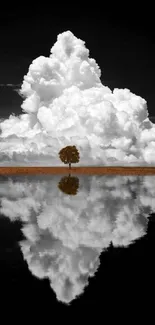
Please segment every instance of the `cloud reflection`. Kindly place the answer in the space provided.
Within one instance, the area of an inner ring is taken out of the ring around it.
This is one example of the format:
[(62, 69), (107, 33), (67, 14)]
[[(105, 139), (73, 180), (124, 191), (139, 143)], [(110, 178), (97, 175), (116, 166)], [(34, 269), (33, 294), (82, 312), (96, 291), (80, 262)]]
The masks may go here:
[(88, 285), (88, 280), (97, 272), (100, 262), (100, 254), (109, 247), (111, 243), (116, 247), (126, 247), (134, 242), (146, 234), (149, 215), (155, 211), (155, 176), (88, 176), (76, 178), (75, 185), (69, 181), (69, 186), (74, 191), (74, 195), (69, 195), (70, 192), (64, 187), (64, 176), (60, 181), (60, 177), (56, 175), (49, 177), (49, 175), (40, 180), (35, 178), (31, 179), (25, 177), (23, 182), (21, 178), (9, 178), (8, 181), (0, 181), (0, 213), (6, 216), (12, 221), (21, 220), (22, 224), (22, 231), (26, 239), (21, 241), (20, 245), (24, 258), (27, 262), (29, 269), (33, 275), (41, 279), (48, 278), (58, 300), (64, 303), (68, 304), (84, 292), (85, 287)]

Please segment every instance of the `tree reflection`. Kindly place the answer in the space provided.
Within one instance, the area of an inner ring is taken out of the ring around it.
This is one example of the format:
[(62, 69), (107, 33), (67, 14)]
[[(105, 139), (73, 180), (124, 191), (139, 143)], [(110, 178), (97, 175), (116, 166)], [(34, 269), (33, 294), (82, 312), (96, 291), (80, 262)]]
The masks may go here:
[(76, 195), (78, 191), (79, 185), (79, 181), (78, 177), (70, 176), (71, 175), (63, 177), (62, 177), (60, 181), (59, 180), (58, 188), (63, 192), (69, 195)]

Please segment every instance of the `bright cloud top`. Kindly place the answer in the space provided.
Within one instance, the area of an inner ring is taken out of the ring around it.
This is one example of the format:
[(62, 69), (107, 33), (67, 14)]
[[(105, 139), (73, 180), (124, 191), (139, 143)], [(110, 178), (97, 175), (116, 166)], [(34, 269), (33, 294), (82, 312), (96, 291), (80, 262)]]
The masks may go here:
[(80, 188), (79, 192), (74, 196), (67, 195), (60, 191), (58, 187), (59, 177), (55, 176), (50, 179), (48, 175), (47, 179), (29, 181), (25, 180), (22, 182), (9, 179), (8, 181), (0, 182), (0, 213), (8, 218), (12, 221), (21, 220), (23, 225), (22, 229), (25, 239), (20, 244), (23, 255), (28, 264), (28, 266), (33, 275), (41, 279), (48, 278), (58, 300), (65, 303), (69, 303), (78, 296), (83, 293), (85, 288), (88, 284), (88, 279), (96, 274), (100, 263), (100, 254), (104, 251), (108, 249), (109, 245), (126, 247), (134, 242), (146, 234), (149, 216), (151, 212), (155, 212), (155, 190), (154, 183), (155, 177), (147, 177), (111, 176), (79, 178)]
[(0, 146), (1, 158), (18, 162), (34, 162), (57, 165), (63, 165), (58, 156), (59, 150), (67, 145), (76, 145), (80, 153), (80, 161), (77, 165), (98, 165), (113, 164), (121, 162), (123, 164), (155, 164), (155, 125), (149, 121), (146, 100), (134, 94), (128, 89), (116, 89), (112, 92), (109, 88), (103, 85), (100, 80), (101, 72), (99, 67), (95, 60), (89, 57), (89, 51), (85, 46), (85, 42), (75, 37), (72, 32), (67, 31), (57, 36), (57, 41), (51, 49), (51, 53), (49, 57), (40, 56), (33, 61), (26, 76), (24, 76), (24, 80), (20, 91), (21, 95), (25, 98), (21, 106), (23, 113), (19, 117), (12, 115), (0, 124), (1, 133), (0, 138), (1, 145)]

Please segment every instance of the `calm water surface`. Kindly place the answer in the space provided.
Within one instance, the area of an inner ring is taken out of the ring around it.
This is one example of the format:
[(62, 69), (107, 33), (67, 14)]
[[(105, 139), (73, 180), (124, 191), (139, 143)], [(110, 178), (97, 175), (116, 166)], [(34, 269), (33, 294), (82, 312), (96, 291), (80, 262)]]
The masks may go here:
[(87, 176), (36, 175), (32, 176), (16, 176), (10, 177), (0, 176), (0, 279), (1, 295), (8, 304), (26, 302), (30, 304), (35, 302), (37, 306), (66, 307), (79, 306), (83, 304), (100, 304), (104, 306), (108, 304), (112, 305), (117, 303), (121, 305), (139, 301), (143, 304), (151, 299), (150, 293), (154, 291), (155, 265), (154, 267), (155, 251), (155, 176)]

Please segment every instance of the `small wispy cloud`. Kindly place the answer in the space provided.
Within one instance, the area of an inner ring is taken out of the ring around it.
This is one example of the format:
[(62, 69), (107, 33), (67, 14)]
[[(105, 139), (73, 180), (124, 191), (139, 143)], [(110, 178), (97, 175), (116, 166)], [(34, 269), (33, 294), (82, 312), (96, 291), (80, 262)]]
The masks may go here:
[(22, 86), (21, 85), (21, 83), (17, 84), (7, 83), (9, 84), (0, 84), (0, 87), (12, 87), (13, 88)]
[(22, 83), (16, 84), (9, 83), (7, 84), (0, 84), (0, 88), (3, 88), (1, 87), (6, 88), (8, 87), (12, 89), (12, 91), (14, 91), (18, 93), (18, 96), (19, 94), (22, 98), (23, 97), (20, 92), (20, 90)]

